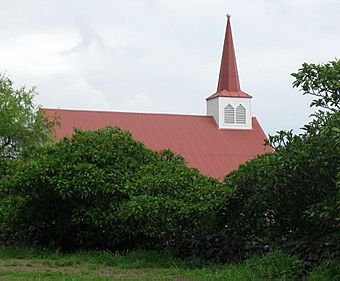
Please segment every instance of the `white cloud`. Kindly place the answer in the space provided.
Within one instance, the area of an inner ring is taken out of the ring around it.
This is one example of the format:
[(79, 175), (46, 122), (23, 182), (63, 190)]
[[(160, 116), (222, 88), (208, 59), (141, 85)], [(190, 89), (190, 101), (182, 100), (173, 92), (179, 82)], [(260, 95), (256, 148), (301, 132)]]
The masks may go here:
[(0, 46), (0, 60), (3, 68), (11, 70), (12, 68), (16, 73), (23, 74), (28, 74), (32, 76), (46, 76), (67, 71), (73, 67), (66, 62), (59, 53), (59, 50), (73, 44), (72, 34), (57, 31), (52, 33), (33, 32), (25, 35), (5, 40)]

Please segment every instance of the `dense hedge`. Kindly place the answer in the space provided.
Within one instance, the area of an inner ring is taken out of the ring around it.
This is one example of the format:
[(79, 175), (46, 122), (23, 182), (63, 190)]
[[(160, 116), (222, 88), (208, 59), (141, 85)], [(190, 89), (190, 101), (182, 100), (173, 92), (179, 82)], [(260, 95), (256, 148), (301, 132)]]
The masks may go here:
[(72, 138), (66, 138), (55, 144), (44, 148), (31, 151), (29, 157), (10, 174), (3, 177), (0, 188), (2, 217), (0, 223), (3, 240), (16, 240), (31, 244), (48, 245), (67, 249), (84, 247), (89, 248), (127, 249), (133, 247), (162, 247), (170, 240), (179, 239), (217, 229), (216, 214), (228, 194), (228, 190), (215, 179), (201, 175), (198, 170), (188, 168), (182, 157), (174, 155), (171, 151), (154, 152), (148, 149), (141, 143), (134, 140), (130, 133), (116, 128), (110, 127), (95, 131), (76, 131)]
[(299, 136), (285, 135), (286, 140), (285, 146), (278, 146), (275, 153), (260, 156), (248, 162), (235, 171), (226, 176), (223, 183), (200, 174), (198, 170), (188, 168), (182, 158), (169, 151), (155, 152), (148, 149), (141, 143), (134, 140), (129, 132), (110, 127), (96, 131), (85, 131), (77, 130), (73, 137), (43, 148), (37, 148), (27, 152), (25, 161), (1, 161), (0, 201), (0, 240), (5, 241), (22, 241), (30, 244), (51, 245), (67, 249), (74, 248), (97, 248), (126, 249), (134, 247), (152, 248), (166, 246), (169, 242), (221, 232), (230, 235), (254, 236), (267, 239), (327, 239), (338, 240), (339, 218), (339, 187), (336, 182), (339, 175), (340, 152), (338, 127), (340, 113), (334, 113), (320, 118), (307, 133)]
[(338, 239), (338, 230), (340, 226), (340, 188), (339, 184), (340, 142), (340, 112), (330, 114), (322, 114), (305, 127), (306, 132), (300, 135), (294, 135), (284, 132), (274, 138), (276, 142), (284, 142), (284, 145), (279, 144), (274, 154), (263, 155), (240, 166), (240, 168), (226, 176), (224, 180), (225, 184), (233, 190), (232, 194), (227, 200), (223, 211), (225, 229), (226, 233), (269, 238), (304, 239), (322, 239), (331, 238)]
[(221, 232), (230, 235), (254, 236), (267, 239), (338, 239), (339, 217), (339, 187), (336, 183), (339, 172), (340, 153), (337, 127), (340, 122), (338, 112), (320, 121), (319, 129), (300, 136), (292, 136), (284, 146), (279, 146), (275, 153), (260, 156), (248, 162), (235, 171), (226, 176), (223, 183), (202, 175), (195, 169), (188, 168), (182, 158), (169, 151), (155, 152), (148, 149), (141, 143), (134, 140), (129, 132), (110, 127), (96, 131), (85, 131), (77, 130), (73, 137), (43, 148), (33, 149), (26, 154), (26, 159), (19, 161), (1, 161), (0, 201), (0, 238), (3, 242), (22, 241), (30, 244), (51, 245), (67, 249), (74, 248), (97, 248), (126, 249), (134, 247), (152, 248), (165, 246), (170, 243), (188, 238)]

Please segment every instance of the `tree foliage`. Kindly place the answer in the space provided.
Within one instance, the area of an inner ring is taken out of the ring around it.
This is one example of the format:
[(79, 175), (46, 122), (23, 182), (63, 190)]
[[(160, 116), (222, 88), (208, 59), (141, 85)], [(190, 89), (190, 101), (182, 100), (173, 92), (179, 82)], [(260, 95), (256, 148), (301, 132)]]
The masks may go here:
[(312, 64), (304, 63), (297, 73), (293, 73), (292, 75), (295, 79), (293, 86), (300, 89), (304, 95), (311, 95), (317, 98), (312, 101), (311, 106), (314, 106), (329, 109), (335, 111), (340, 109), (340, 60), (337, 59), (325, 64)]
[(95, 131), (85, 131), (77, 130), (71, 139), (65, 138), (56, 144), (36, 150), (34, 159), (23, 163), (2, 181), (2, 194), (6, 194), (3, 204), (3, 213), (11, 214), (3, 222), (3, 229), (11, 230), (7, 233), (16, 240), (43, 245), (52, 245), (66, 249), (83, 247), (94, 248), (126, 249), (133, 247), (161, 247), (173, 239), (178, 239), (216, 228), (215, 215), (224, 197), (227, 193), (218, 181), (200, 174), (198, 170), (187, 168), (183, 159), (169, 151), (155, 152), (148, 149), (141, 143), (133, 140), (130, 133), (116, 128), (110, 127)]
[(51, 139), (51, 130), (55, 122), (49, 122), (44, 116), (40, 107), (35, 105), (33, 101), (36, 94), (37, 94), (35, 88), (28, 89), (24, 87), (17, 89), (13, 88), (13, 81), (4, 74), (0, 74), (0, 158), (17, 158), (23, 149), (31, 145), (40, 145), (45, 143)]

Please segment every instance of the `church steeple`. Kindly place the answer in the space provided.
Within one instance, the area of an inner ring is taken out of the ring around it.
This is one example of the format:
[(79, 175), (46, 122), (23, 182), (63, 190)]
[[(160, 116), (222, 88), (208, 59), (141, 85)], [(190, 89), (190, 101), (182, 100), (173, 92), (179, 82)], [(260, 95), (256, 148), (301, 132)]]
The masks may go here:
[(226, 30), (222, 54), (218, 84), (217, 88), (217, 92), (207, 98), (207, 116), (213, 116), (217, 124), (220, 129), (252, 129), (251, 104), (251, 96), (241, 90), (240, 86), (235, 53), (231, 29), (230, 16), (228, 15)]
[(236, 91), (240, 91), (240, 86), (238, 73), (235, 53), (232, 35), (230, 19), (230, 15), (227, 15), (227, 23), (224, 43), (222, 56), (218, 83), (217, 92), (224, 90), (236, 92)]

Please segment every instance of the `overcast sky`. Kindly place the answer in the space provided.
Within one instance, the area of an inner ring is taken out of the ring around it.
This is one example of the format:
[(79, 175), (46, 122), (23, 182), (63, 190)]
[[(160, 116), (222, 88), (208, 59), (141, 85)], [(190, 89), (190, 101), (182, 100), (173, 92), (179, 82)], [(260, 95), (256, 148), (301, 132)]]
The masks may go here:
[(290, 86), (293, 80), (290, 74), (298, 69), (303, 62), (323, 63), (340, 56), (340, 0), (332, 0), (170, 0), (103, 0), (99, 1), (73, 0), (0, 0), (0, 72), (6, 71), (17, 85), (37, 86), (39, 95), (35, 101), (45, 107), (91, 109), (121, 111), (180, 113), (204, 115), (206, 106), (204, 99), (216, 91), (226, 20), (226, 13), (230, 13), (235, 47), (242, 90), (252, 95), (253, 116), (257, 117), (266, 133), (272, 133), (281, 129), (297, 129), (306, 123), (311, 112), (309, 106), (310, 98), (302, 95)]

